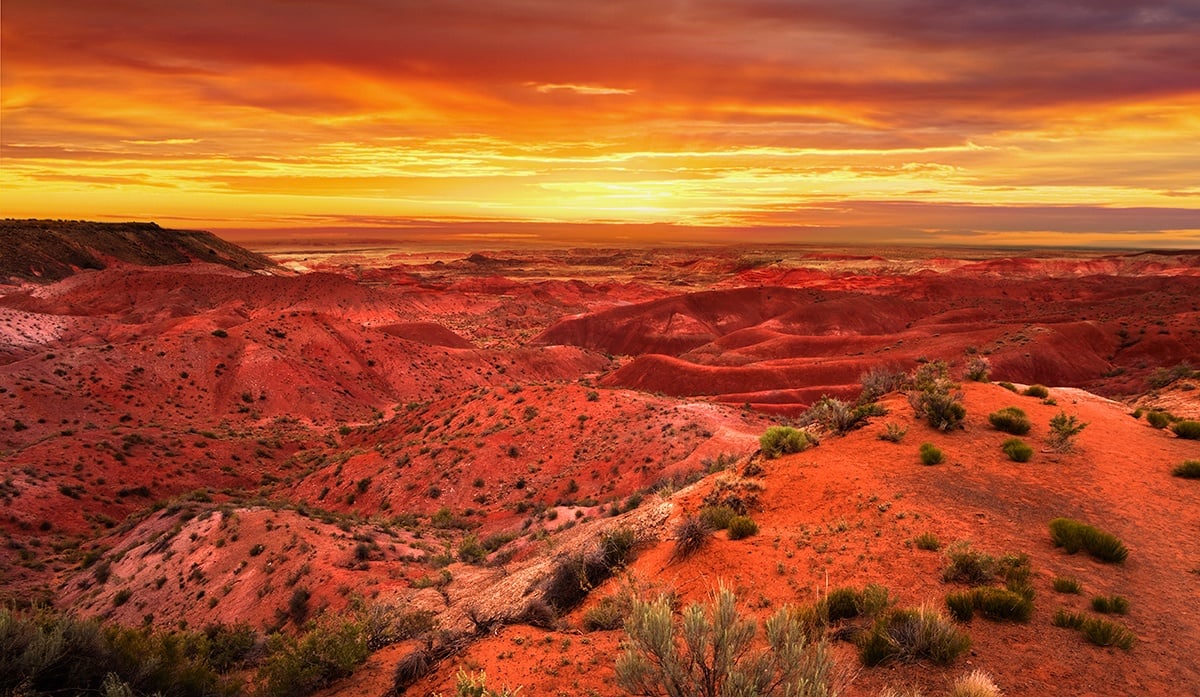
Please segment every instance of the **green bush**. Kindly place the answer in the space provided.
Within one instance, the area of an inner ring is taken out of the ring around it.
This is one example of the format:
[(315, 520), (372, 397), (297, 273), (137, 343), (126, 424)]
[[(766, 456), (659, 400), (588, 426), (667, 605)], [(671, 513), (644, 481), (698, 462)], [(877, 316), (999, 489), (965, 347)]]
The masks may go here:
[(1171, 429), (1179, 438), (1191, 440), (1200, 440), (1200, 421), (1185, 420), (1175, 422), (1171, 425)]
[(1127, 614), (1129, 609), (1129, 602), (1127, 598), (1117, 595), (1111, 596), (1096, 596), (1092, 598), (1091, 605), (1093, 610), (1105, 614)]
[(1068, 553), (1073, 554), (1083, 549), (1092, 556), (1104, 562), (1119, 563), (1125, 561), (1128, 555), (1128, 550), (1119, 538), (1092, 526), (1067, 518), (1056, 518), (1049, 523), (1052, 540), (1055, 546), (1064, 548)]
[(1078, 630), (1092, 643), (1101, 646), (1116, 646), (1125, 650), (1130, 650), (1135, 642), (1135, 637), (1126, 627), (1103, 618), (1089, 617), (1083, 613), (1069, 611), (1060, 608), (1056, 613), (1052, 621), (1053, 626)]
[(1168, 413), (1163, 411), (1156, 410), (1146, 413), (1146, 421), (1152, 426), (1157, 429), (1163, 429), (1170, 425), (1173, 420), (1172, 416)]
[(347, 677), (370, 656), (362, 624), (352, 621), (330, 621), (321, 623), (299, 637), (276, 634), (270, 638), (268, 645), (271, 656), (259, 667), (258, 678), (262, 686), (261, 694), (271, 697), (284, 697), (310, 693), (327, 686), (337, 679)]
[(1044, 386), (1039, 384), (1035, 384), (1028, 387), (1023, 391), (1022, 395), (1043, 399), (1049, 397), (1049, 390)]
[(738, 514), (731, 506), (722, 504), (720, 505), (704, 506), (699, 513), (701, 517), (708, 526), (714, 530), (722, 530), (728, 528), (732, 519)]
[(914, 414), (919, 418), (924, 418), (929, 425), (937, 430), (944, 431), (964, 428), (963, 423), (966, 416), (966, 409), (962, 402), (962, 393), (951, 393), (947, 391), (922, 391), (909, 394), (909, 400), (914, 410)]
[(929, 551), (938, 551), (941, 547), (940, 541), (937, 536), (930, 532), (925, 532), (914, 538), (914, 543), (918, 549)]
[(1200, 479), (1200, 460), (1188, 460), (1177, 466), (1172, 470), (1172, 474), (1177, 477), (1188, 479)]
[(1004, 381), (996, 383), (996, 384), (1003, 388), (1015, 393), (1019, 392), (1014, 384), (1010, 382)]
[(999, 588), (984, 586), (965, 591), (948, 594), (946, 600), (948, 608), (955, 619), (963, 622), (970, 621), (976, 611), (986, 618), (998, 621), (1006, 621), (1027, 622), (1032, 616), (1033, 603), (1031, 599), (1019, 593)]
[(974, 615), (975, 605), (975, 600), (973, 591), (952, 592), (946, 596), (946, 603), (951, 616), (957, 621), (962, 622), (967, 622), (971, 621)]
[(1049, 422), (1051, 432), (1048, 440), (1051, 447), (1061, 452), (1072, 450), (1074, 439), (1088, 424), (1079, 421), (1076, 416), (1060, 411)]
[(927, 606), (918, 608), (897, 608), (880, 615), (868, 630), (859, 635), (857, 643), (862, 661), (866, 666), (875, 666), (892, 661), (909, 662), (927, 660), (940, 665), (946, 665), (970, 649), (970, 638), (959, 630), (934, 608)]
[(1078, 579), (1073, 577), (1056, 577), (1052, 582), (1053, 589), (1057, 592), (1067, 594), (1080, 594), (1082, 591), (1082, 585)]
[(944, 459), (944, 452), (931, 443), (925, 441), (919, 448), (920, 459), (924, 465), (936, 465), (942, 463)]
[(735, 516), (729, 521), (728, 530), (728, 536), (730, 540), (739, 540), (757, 534), (759, 529), (757, 523), (747, 516)]
[(769, 428), (760, 438), (760, 446), (764, 456), (768, 459), (773, 459), (781, 455), (801, 452), (812, 446), (812, 440), (806, 432), (792, 427), (784, 426), (775, 426)]
[(1002, 450), (1011, 461), (1024, 463), (1029, 461), (1032, 457), (1034, 453), (1033, 448), (1018, 438), (1013, 438), (1005, 441), (1002, 445)]
[(1031, 428), (1031, 423), (1024, 411), (1018, 407), (1010, 406), (989, 414), (989, 421), (994, 428), (1003, 432), (1018, 436), (1027, 434)]

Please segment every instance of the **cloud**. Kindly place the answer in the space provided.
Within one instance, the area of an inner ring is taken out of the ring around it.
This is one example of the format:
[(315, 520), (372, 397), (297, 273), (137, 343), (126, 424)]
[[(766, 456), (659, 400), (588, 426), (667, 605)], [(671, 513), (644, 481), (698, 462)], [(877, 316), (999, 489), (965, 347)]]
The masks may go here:
[(542, 93), (549, 93), (563, 91), (570, 92), (582, 95), (628, 95), (633, 94), (636, 90), (602, 86), (588, 85), (562, 84), (539, 84), (530, 82), (525, 84), (533, 88)]

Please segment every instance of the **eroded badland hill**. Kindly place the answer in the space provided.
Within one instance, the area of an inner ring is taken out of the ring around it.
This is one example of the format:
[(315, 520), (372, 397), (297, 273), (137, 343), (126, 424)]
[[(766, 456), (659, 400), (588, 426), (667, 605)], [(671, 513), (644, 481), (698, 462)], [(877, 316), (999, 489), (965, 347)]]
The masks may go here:
[[(401, 249), (253, 254), (210, 236), (147, 226), (5, 221), (0, 307), (0, 586), (7, 608), (0, 626), (3, 694), (107, 693), (403, 695), (456, 694), (457, 675), (486, 673), (489, 690), (521, 685), (526, 695), (624, 695), (615, 667), (632, 598), (671, 593), (680, 608), (727, 586), (749, 618), (794, 605), (811, 642), (826, 642), (841, 695), (945, 694), (961, 675), (980, 668), (1008, 695), (1190, 695), (1200, 683), (1200, 573), (1198, 484), (1172, 472), (1200, 455), (1188, 423), (1200, 417), (1200, 254), (965, 251), (949, 257), (917, 250), (639, 249), (417, 253)], [(905, 643), (885, 622), (923, 605), (971, 645), (953, 656), (872, 654), (869, 647)], [(1128, 557), (1114, 564), (1055, 545), (1049, 525), (1056, 517), (1077, 520), (1120, 538)], [(760, 437), (777, 425), (801, 430), (794, 453), (763, 452)]]

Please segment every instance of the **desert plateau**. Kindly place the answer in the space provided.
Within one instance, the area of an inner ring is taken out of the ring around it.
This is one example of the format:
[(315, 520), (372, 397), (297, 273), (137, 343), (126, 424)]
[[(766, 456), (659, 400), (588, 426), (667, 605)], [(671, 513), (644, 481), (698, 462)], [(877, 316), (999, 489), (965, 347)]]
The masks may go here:
[[(771, 653), (767, 617), (790, 618), (796, 660), (819, 677), (796, 695), (952, 695), (971, 674), (1012, 697), (1195, 694), (1200, 684), (1200, 481), (1200, 256), (1197, 252), (817, 247), (784, 245), (407, 248), (403, 246), (245, 249), (212, 235), (155, 226), (10, 219), (0, 223), (0, 599), (0, 694), (367, 695), (639, 695), (629, 655), (655, 656), (633, 633), (656, 607), (677, 618), (725, 592), (759, 631), (729, 657), (699, 653), (689, 675), (739, 668)], [(788, 669), (755, 664), (783, 683)]]

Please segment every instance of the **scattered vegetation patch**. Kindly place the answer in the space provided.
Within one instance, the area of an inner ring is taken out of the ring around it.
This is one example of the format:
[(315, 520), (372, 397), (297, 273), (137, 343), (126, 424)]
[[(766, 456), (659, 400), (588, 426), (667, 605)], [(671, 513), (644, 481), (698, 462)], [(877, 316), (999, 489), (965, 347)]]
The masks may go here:
[(956, 628), (952, 622), (930, 605), (917, 608), (896, 608), (881, 614), (867, 631), (862, 633), (857, 641), (861, 659), (866, 666), (877, 666), (891, 661), (908, 662), (927, 660), (940, 665), (946, 665), (970, 649), (970, 637)]
[(1002, 450), (1011, 461), (1023, 463), (1029, 461), (1032, 457), (1034, 453), (1033, 448), (1017, 437), (1005, 441), (1002, 445)]
[(1044, 386), (1039, 384), (1035, 384), (1027, 387), (1022, 393), (1023, 395), (1043, 399), (1049, 397), (1049, 390)]
[(1200, 479), (1200, 460), (1188, 460), (1177, 466), (1172, 471), (1173, 476), (1188, 479)]
[(764, 457), (771, 459), (787, 454), (792, 454), (804, 451), (814, 444), (806, 431), (787, 426), (772, 426), (760, 438), (760, 444)]
[(1182, 420), (1176, 422), (1171, 425), (1171, 429), (1177, 437), (1190, 440), (1200, 440), (1200, 421), (1186, 420)]
[(989, 586), (983, 586), (966, 591), (949, 594), (945, 600), (953, 618), (960, 621), (970, 621), (976, 610), (985, 618), (997, 621), (1027, 622), (1032, 617), (1033, 601), (1024, 595), (1006, 589)]
[(1052, 621), (1053, 626), (1078, 630), (1092, 643), (1101, 646), (1116, 646), (1127, 651), (1133, 648), (1136, 638), (1131, 631), (1122, 625), (1103, 618), (1090, 617), (1083, 613), (1070, 611), (1060, 608), (1056, 613)]
[(937, 465), (944, 461), (944, 452), (932, 443), (926, 442), (919, 447), (919, 453), (922, 463), (926, 465)]
[(1027, 434), (1031, 428), (1031, 423), (1023, 409), (1013, 406), (1009, 406), (989, 414), (989, 421), (994, 428), (1003, 432), (1018, 436)]
[(1125, 561), (1128, 556), (1128, 550), (1120, 539), (1113, 535), (1097, 528), (1069, 518), (1056, 518), (1049, 523), (1052, 540), (1055, 546), (1062, 547), (1071, 555), (1083, 549), (1098, 560), (1111, 563), (1120, 563)]

